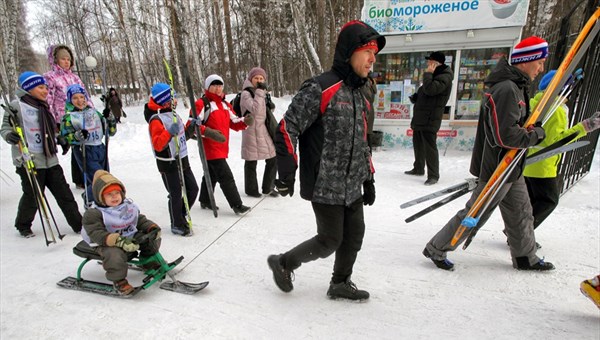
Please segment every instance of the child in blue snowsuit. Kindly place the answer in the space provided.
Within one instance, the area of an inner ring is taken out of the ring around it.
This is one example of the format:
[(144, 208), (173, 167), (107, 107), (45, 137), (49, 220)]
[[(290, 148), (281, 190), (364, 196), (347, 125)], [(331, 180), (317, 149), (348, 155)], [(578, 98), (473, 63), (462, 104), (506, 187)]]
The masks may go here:
[(84, 205), (87, 209), (93, 197), (92, 190), (92, 181), (94, 174), (97, 170), (105, 170), (109, 171), (106, 147), (103, 142), (106, 132), (109, 136), (113, 136), (116, 132), (116, 121), (108, 109), (103, 115), (88, 105), (88, 95), (84, 88), (78, 84), (74, 84), (67, 87), (67, 96), (65, 108), (66, 114), (63, 116), (61, 124), (61, 135), (65, 137), (70, 144), (78, 147), (73, 147), (73, 152), (78, 165), (84, 174), (86, 189), (84, 196)]

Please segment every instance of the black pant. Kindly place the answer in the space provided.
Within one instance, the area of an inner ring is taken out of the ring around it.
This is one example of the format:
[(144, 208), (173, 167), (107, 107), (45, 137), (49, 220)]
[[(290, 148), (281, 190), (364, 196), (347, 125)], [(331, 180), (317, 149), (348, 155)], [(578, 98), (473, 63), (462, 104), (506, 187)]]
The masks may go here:
[[(161, 176), (164, 185), (168, 192), (168, 203), (170, 216), (171, 226), (179, 228), (183, 226), (187, 226), (186, 216), (187, 212), (183, 199), (180, 180), (180, 176), (178, 170), (177, 171), (165, 172), (161, 172)], [(183, 171), (186, 193), (186, 197), (188, 201), (189, 207), (191, 209), (195, 202), (199, 189), (193, 173), (190, 168), (185, 168)]]
[(312, 202), (317, 224), (317, 235), (293, 248), (282, 256), (282, 263), (287, 270), (294, 270), (304, 263), (327, 257), (334, 252), (336, 253), (332, 278), (332, 282), (337, 283), (345, 281), (352, 273), (357, 254), (361, 248), (365, 230), (362, 198), (349, 206), (339, 205), (329, 205)]
[(534, 229), (536, 228), (551, 214), (558, 204), (560, 194), (560, 190), (558, 177), (550, 178), (541, 178), (525, 177), (525, 181), (527, 186), (529, 196), (533, 210), (534, 224)]
[(76, 158), (74, 154), (73, 148), (78, 148), (78, 146), (74, 146), (70, 149), (72, 150), (71, 155), (71, 173), (72, 181), (75, 185), (83, 187), (84, 185), (84, 179), (82, 170), (79, 166), (77, 162)]
[[(42, 191), (47, 187), (54, 197), (59, 207), (62, 211), (69, 225), (74, 231), (79, 232), (82, 226), (82, 217), (78, 210), (77, 204), (67, 183), (62, 169), (60, 164), (47, 169), (37, 169), (37, 175), (36, 177)], [(26, 167), (16, 167), (16, 173), (20, 176), (23, 194), (19, 202), (17, 214), (15, 221), (15, 226), (18, 230), (22, 231), (31, 229), (32, 223), (35, 218), (37, 210), (37, 206), (34, 192), (28, 177)]]
[[(257, 174), (256, 170), (257, 166), (257, 161), (250, 161), (246, 160), (244, 166), (245, 193), (249, 195), (256, 195), (259, 193), (258, 191)], [(265, 159), (265, 168), (263, 176), (262, 185), (262, 194), (269, 194), (273, 190), (275, 178), (276, 178), (277, 166), (276, 158)]]
[[(234, 177), (225, 159), (217, 159), (213, 160), (208, 160), (209, 173), (212, 184), (213, 193), (217, 183), (219, 183), (222, 190), (230, 206), (233, 207), (241, 205), (242, 201), (235, 183)], [(210, 205), (206, 182), (203, 175), (201, 186), (201, 189), (199, 201), (206, 205)]]
[(437, 133), (435, 132), (413, 130), (413, 141), (415, 161), (414, 162), (413, 169), (417, 172), (424, 173), (425, 164), (427, 166), (427, 177), (433, 179), (439, 179), (439, 156), (437, 146)]

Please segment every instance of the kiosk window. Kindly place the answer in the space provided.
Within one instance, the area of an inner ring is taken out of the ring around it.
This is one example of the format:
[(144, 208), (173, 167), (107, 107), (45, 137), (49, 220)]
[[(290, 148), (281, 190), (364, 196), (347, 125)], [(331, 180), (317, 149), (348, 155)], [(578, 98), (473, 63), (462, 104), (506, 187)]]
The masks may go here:
[(485, 78), (489, 75), (500, 59), (507, 56), (509, 52), (509, 47), (501, 48), (477, 49), (466, 50), (462, 50), (460, 60), (458, 71), (457, 94), (457, 99), (455, 117), (456, 120), (477, 120), (478, 118), (481, 103), (485, 89), (484, 82)]
[[(427, 61), (425, 58), (433, 51), (420, 52), (395, 54), (378, 54), (376, 63), (373, 68), (373, 75), (377, 85), (377, 92), (374, 103), (376, 118), (395, 119), (411, 119), (413, 105), (410, 101), (409, 96), (416, 92), (422, 81), (423, 74), (427, 67)], [(446, 57), (446, 64), (454, 70), (454, 64), (456, 51), (442, 51)], [(448, 115), (444, 114), (444, 119), (448, 119)]]

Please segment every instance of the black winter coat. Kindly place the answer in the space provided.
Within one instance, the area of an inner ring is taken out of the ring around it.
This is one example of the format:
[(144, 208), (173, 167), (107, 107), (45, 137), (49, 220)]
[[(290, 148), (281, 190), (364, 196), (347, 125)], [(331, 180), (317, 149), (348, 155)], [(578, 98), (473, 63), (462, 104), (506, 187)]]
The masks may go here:
[(436, 132), (440, 129), (442, 118), (446, 104), (450, 96), (452, 85), (453, 73), (450, 67), (446, 65), (440, 65), (435, 69), (433, 73), (425, 72), (423, 78), (423, 85), (417, 90), (416, 101), (413, 111), (413, 117), (411, 121), (411, 128), (414, 130)]

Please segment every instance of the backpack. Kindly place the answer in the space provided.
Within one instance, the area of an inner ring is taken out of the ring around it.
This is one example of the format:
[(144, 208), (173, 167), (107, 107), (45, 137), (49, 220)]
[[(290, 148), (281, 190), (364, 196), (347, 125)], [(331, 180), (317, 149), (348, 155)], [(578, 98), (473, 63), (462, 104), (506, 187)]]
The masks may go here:
[(243, 113), (241, 111), (240, 103), (241, 99), (241, 95), (243, 91), (248, 91), (251, 95), (253, 99), (254, 97), (254, 91), (250, 88), (245, 88), (245, 89), (239, 92), (235, 97), (231, 103), (232, 103), (233, 109), (236, 115), (241, 118), (245, 116), (248, 112), (249, 111), (247, 111)]

